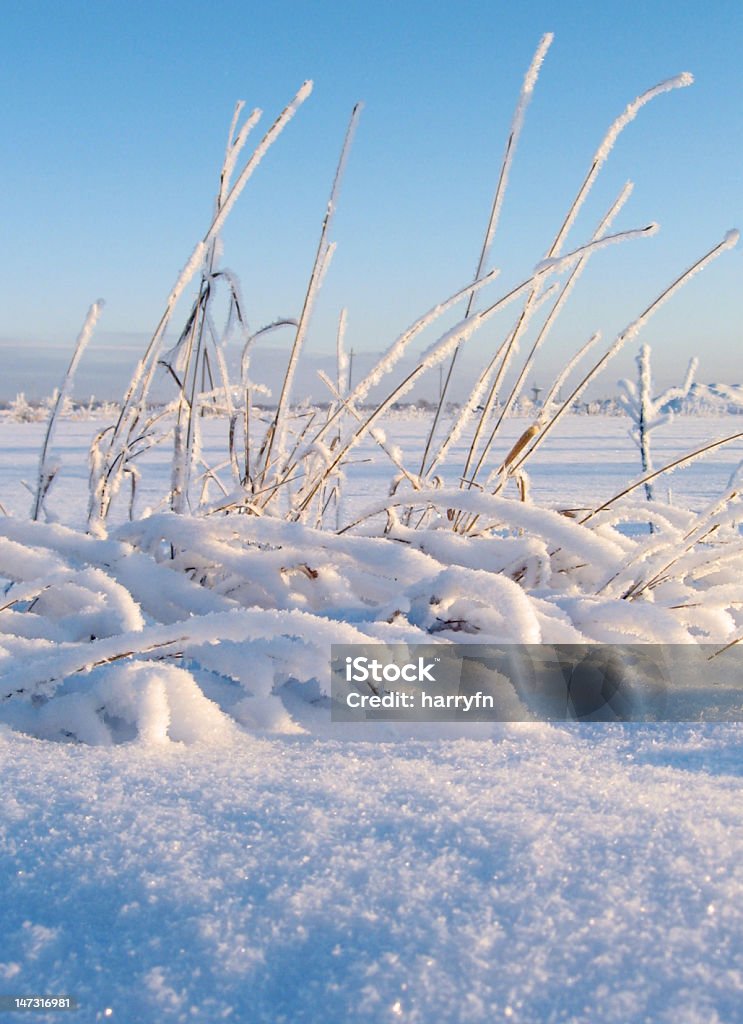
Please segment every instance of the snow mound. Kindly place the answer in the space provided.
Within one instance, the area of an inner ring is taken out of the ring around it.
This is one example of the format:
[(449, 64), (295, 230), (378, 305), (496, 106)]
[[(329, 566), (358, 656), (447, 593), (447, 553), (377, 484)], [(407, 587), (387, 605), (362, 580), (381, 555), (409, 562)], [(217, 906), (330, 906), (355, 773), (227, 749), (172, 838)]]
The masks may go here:
[[(109, 538), (97, 538), (63, 526), (0, 519), (0, 574), (8, 580), (0, 612), (0, 719), (35, 735), (93, 743), (163, 740), (224, 742), (234, 724), (288, 733), (305, 727), (306, 713), (295, 698), (298, 686), (306, 707), (329, 694), (329, 645), (363, 643), (730, 643), (743, 629), (738, 583), (743, 573), (740, 500), (733, 480), (730, 491), (697, 514), (656, 502), (652, 505), (653, 532), (647, 533), (648, 504), (626, 501), (584, 517), (473, 491), (433, 490), (424, 495), (427, 524), (414, 529), (396, 511), (411, 498), (398, 495), (378, 507), (386, 523), (381, 530), (372, 514), (353, 532), (334, 533), (277, 518), (237, 515), (198, 517), (158, 514), (120, 526)], [(475, 536), (463, 536), (450, 528), (457, 516), (471, 516), (482, 524)]]

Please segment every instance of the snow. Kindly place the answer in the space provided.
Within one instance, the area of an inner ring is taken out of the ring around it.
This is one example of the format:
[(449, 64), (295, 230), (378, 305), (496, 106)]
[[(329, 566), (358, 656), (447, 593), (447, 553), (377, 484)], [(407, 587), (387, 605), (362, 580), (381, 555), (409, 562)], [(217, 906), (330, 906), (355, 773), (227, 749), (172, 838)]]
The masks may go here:
[(0, 860), (4, 892), (0, 913), (3, 990), (72, 994), (81, 1002), (80, 1020), (243, 1022), (439, 1021), (703, 1024), (740, 1021), (743, 888), (739, 726), (501, 727), (489, 740), (360, 742), (341, 738), (261, 738), (239, 734), (212, 744), (104, 748), (66, 747), (6, 734), (0, 741), (3, 785)]

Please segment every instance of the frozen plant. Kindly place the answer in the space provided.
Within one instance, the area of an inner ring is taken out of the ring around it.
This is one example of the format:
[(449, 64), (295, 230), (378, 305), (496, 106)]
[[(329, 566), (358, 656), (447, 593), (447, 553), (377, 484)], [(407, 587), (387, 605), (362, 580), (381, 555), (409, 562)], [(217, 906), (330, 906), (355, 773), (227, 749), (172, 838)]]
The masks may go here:
[(44, 414), (42, 409), (37, 405), (32, 405), (26, 397), (24, 392), (20, 392), (16, 396), (10, 403), (8, 409), (8, 414), (10, 419), (16, 422), (34, 422), (43, 419)]
[[(643, 474), (652, 473), (654, 468), (652, 459), (650, 435), (653, 430), (672, 421), (674, 413), (671, 403), (687, 397), (691, 388), (698, 363), (696, 356), (690, 360), (684, 380), (681, 385), (669, 388), (653, 397), (652, 375), (650, 361), (651, 351), (649, 345), (643, 343), (637, 357), (638, 377), (637, 384), (625, 378), (617, 383), (620, 389), (619, 401), (632, 421), (630, 435), (640, 450)], [(648, 502), (653, 500), (652, 483), (648, 480), (644, 485), (645, 492)]]

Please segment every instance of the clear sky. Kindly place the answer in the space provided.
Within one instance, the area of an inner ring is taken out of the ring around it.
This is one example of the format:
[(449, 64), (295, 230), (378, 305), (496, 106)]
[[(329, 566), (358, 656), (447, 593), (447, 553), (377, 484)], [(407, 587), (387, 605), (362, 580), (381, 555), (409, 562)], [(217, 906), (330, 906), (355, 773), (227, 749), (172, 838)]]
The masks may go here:
[[(4, 150), (0, 199), (3, 351), (23, 346), (36, 360), (44, 345), (71, 345), (90, 301), (102, 295), (108, 302), (94, 346), (133, 352), (155, 325), (178, 271), (208, 223), (229, 120), (237, 98), (264, 109), (266, 127), (306, 77), (315, 80), (315, 92), (260, 167), (226, 231), (225, 263), (240, 273), (252, 323), (298, 314), (346, 121), (356, 99), (365, 103), (333, 233), (339, 245), (313, 324), (311, 344), (329, 352), (338, 309), (349, 306), (348, 343), (361, 352), (382, 348), (420, 312), (472, 279), (511, 114), (527, 66), (543, 31), (555, 33), (527, 118), (492, 259), (508, 284), (522, 279), (544, 254), (607, 126), (635, 95), (664, 78), (689, 69), (697, 82), (654, 101), (622, 135), (570, 240), (570, 247), (585, 241), (627, 177), (637, 187), (616, 228), (660, 222), (659, 235), (597, 255), (545, 356), (545, 375), (597, 327), (608, 341), (666, 284), (732, 227), (743, 227), (743, 4), (738, 0), (697, 0), (502, 2), (253, 2), (3, 0), (0, 127)], [(701, 356), (700, 379), (743, 382), (743, 248), (737, 247), (694, 281), (647, 329), (659, 379), (678, 377), (690, 355)], [(627, 359), (608, 371), (607, 391), (629, 363)]]

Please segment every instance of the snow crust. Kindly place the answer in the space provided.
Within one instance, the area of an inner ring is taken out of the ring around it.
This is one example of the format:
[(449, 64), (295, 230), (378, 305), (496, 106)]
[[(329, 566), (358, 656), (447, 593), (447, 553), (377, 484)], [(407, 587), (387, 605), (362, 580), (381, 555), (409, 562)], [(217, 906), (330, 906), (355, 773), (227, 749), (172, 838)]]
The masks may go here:
[(489, 740), (364, 742), (336, 738), (259, 738), (240, 735), (213, 746), (63, 747), (6, 733), (1, 738), (0, 876), (2, 880), (0, 976), (4, 990), (70, 992), (81, 1002), (80, 1021), (151, 1021), (349, 1022), (425, 1021), (614, 1024), (651, 1020), (660, 1024), (732, 1024), (740, 1018), (743, 897), (740, 726), (584, 726), (569, 728), (525, 725), (492, 727)]

